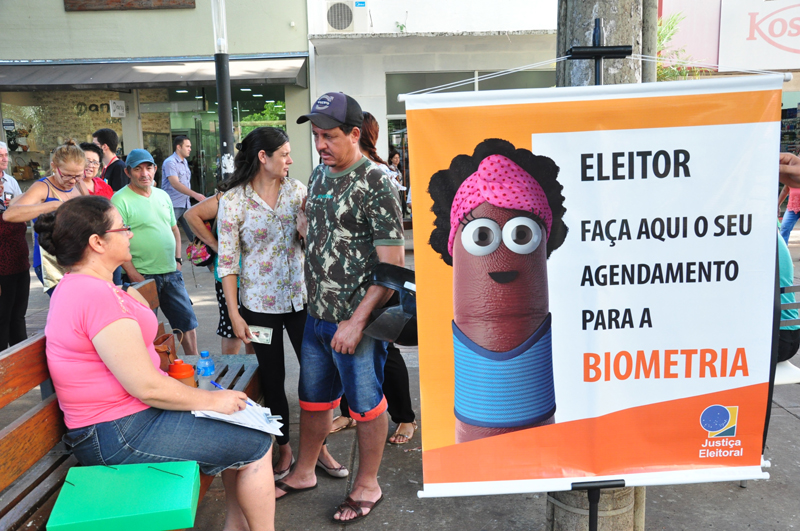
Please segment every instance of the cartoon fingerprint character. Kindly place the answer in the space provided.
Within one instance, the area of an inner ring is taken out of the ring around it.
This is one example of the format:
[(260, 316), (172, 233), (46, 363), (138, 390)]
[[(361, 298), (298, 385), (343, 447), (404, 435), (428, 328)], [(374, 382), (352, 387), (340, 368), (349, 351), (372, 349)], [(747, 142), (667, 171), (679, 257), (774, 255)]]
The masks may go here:
[(565, 240), (567, 228), (562, 219), (564, 214), (562, 187), (557, 180), (559, 168), (552, 159), (515, 148), (509, 141), (489, 138), (477, 145), (472, 156), (460, 155), (453, 159), (449, 168), (432, 175), (428, 190), (434, 202), (435, 226), (429, 244), (453, 270), (454, 318), (452, 325), (454, 347), (456, 442), (460, 443), (554, 422), (556, 406), (553, 372), (547, 273), (547, 257)]

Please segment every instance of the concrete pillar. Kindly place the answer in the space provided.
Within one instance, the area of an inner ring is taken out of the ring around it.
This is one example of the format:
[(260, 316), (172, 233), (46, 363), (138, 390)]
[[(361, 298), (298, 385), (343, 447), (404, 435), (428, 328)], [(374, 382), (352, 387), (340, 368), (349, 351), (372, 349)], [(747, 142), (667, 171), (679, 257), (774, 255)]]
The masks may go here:
[[(574, 46), (591, 46), (595, 18), (603, 18), (605, 33), (605, 45), (611, 46), (622, 45), (632, 45), (634, 54), (642, 54), (642, 0), (620, 0), (613, 2), (574, 0), (559, 0), (558, 11), (557, 57), (564, 56), (567, 50)], [(582, 86), (594, 84), (594, 61), (590, 60), (561, 61), (556, 68), (556, 86)], [(641, 81), (641, 61), (627, 59), (605, 59), (604, 64), (604, 84), (637, 83)]]
[(310, 142), (311, 132), (310, 122), (300, 125), (296, 124), (297, 118), (310, 112), (309, 90), (301, 87), (291, 85), (285, 87), (286, 126), (292, 150), (291, 156), (293, 160), (290, 170), (290, 176), (304, 183), (308, 182), (312, 169), (316, 166), (315, 162), (317, 155)]
[(139, 106), (138, 89), (133, 89), (130, 93), (122, 92), (119, 93), (119, 99), (126, 102), (126, 117), (121, 119), (122, 123), (122, 135), (124, 142), (125, 154), (129, 153), (133, 149), (139, 149), (143, 148), (143, 136)]
[[(647, 56), (657, 56), (657, 51), (658, 4), (658, 0), (643, 0), (642, 17), (642, 55)], [(642, 83), (657, 82), (656, 67), (655, 61), (646, 61), (642, 60)]]
[[(589, 503), (586, 491), (562, 491), (547, 494), (546, 531), (587, 531), (589, 523)], [(604, 531), (634, 531), (634, 509), (635, 503), (634, 488), (627, 487), (619, 489), (602, 489), (599, 503), (598, 529)]]

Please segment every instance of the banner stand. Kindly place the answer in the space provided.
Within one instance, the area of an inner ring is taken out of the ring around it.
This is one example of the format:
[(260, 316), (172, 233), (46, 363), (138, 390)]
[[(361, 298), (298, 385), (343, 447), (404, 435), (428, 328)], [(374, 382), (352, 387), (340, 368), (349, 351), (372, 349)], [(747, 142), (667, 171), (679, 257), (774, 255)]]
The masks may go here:
[[(603, 58), (624, 58), (632, 55), (632, 46), (605, 46), (605, 38), (602, 18), (596, 18), (593, 36), (593, 47), (574, 47), (567, 51), (567, 58), (571, 60), (593, 59), (595, 63), (595, 85), (603, 85)], [(580, 482), (572, 483), (572, 490), (587, 490), (589, 504), (589, 531), (597, 531), (600, 494), (602, 489), (616, 489), (625, 487), (625, 480), (611, 480), (588, 482)]]
[(588, 531), (598, 531), (598, 514), (600, 495), (601, 489), (616, 489), (625, 487), (625, 481), (621, 479), (617, 480), (609, 480), (589, 482), (578, 482), (572, 483), (572, 490), (587, 490), (589, 505), (589, 516)]

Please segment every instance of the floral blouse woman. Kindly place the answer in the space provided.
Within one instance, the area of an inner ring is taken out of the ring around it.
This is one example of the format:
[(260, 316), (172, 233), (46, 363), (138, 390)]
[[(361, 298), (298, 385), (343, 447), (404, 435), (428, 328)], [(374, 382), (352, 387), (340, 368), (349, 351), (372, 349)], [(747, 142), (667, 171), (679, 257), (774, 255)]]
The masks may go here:
[[(248, 344), (252, 338), (250, 327), (255, 326), (273, 329), (270, 344), (253, 342), (260, 368), (261, 386), (268, 407), (283, 418), (283, 435), (277, 438), (281, 455), (274, 469), (277, 480), (288, 474), (292, 461), (292, 453), (289, 443), (289, 408), (284, 388), (285, 373), (283, 335), (284, 327), (299, 359), (306, 316), (307, 297), (304, 276), (304, 254), (299, 234), (305, 234), (305, 218), (303, 207), (307, 193), (306, 186), (287, 175), (291, 160), (288, 136), (278, 128), (262, 127), (253, 131), (243, 140), (235, 160), (235, 171), (230, 179), (220, 184), (219, 190), (225, 193), (220, 200), (218, 217), (219, 245), (218, 269), (234, 334)], [(319, 460), (325, 469), (345, 472), (323, 447)]]

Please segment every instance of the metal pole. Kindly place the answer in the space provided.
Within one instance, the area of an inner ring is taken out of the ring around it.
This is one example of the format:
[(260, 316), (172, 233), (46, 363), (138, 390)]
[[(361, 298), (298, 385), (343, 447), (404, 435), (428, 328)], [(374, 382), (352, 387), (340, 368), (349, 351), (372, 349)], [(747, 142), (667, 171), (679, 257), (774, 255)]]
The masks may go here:
[(232, 104), (229, 65), (229, 57), (227, 53), (215, 53), (216, 80), (218, 107), (218, 114), (220, 141), (220, 170), (221, 180), (224, 180), (232, 175), (234, 171), (234, 140), (232, 114)]
[[(642, 7), (642, 55), (647, 56), (657, 56), (658, 2), (658, 0), (643, 0)], [(656, 63), (652, 61), (642, 60), (642, 83), (657, 82), (657, 72)]]
[[(593, 46), (597, 47), (604, 46), (604, 32), (602, 18), (595, 18), (595, 25), (593, 33)], [(603, 56), (599, 56), (595, 58), (595, 85), (603, 85)]]

